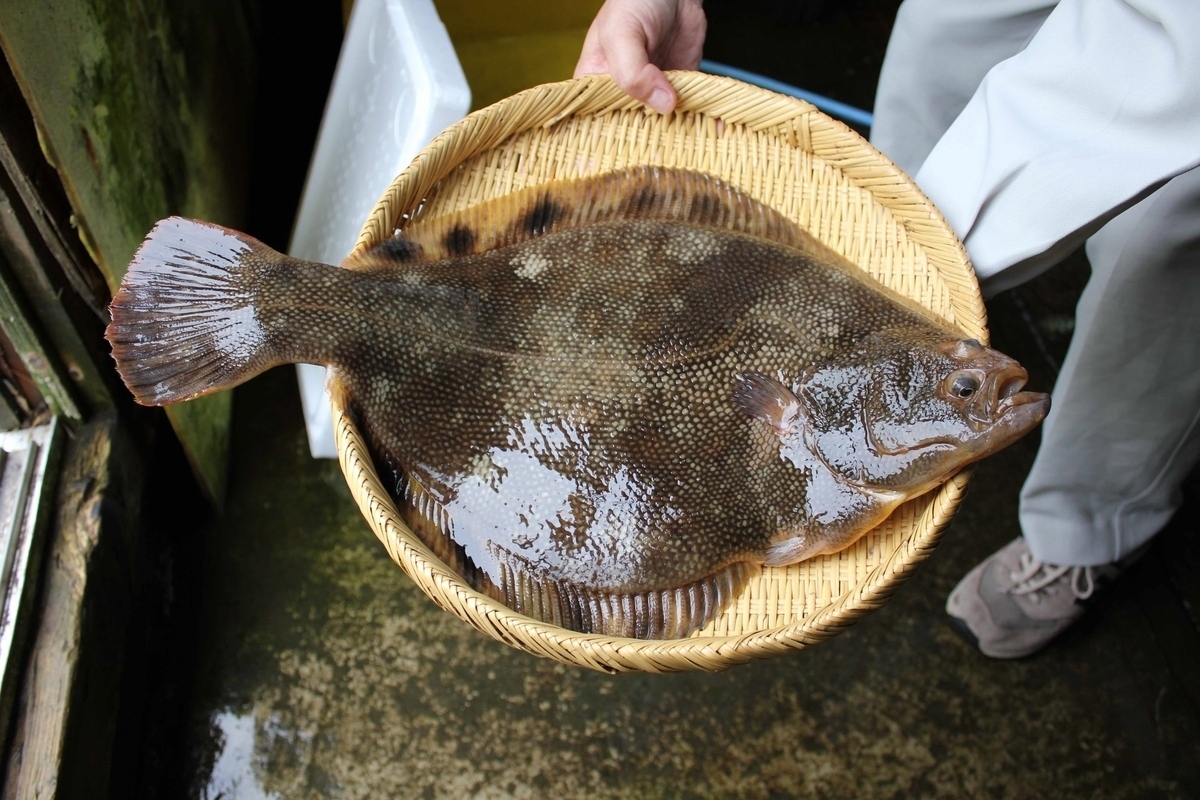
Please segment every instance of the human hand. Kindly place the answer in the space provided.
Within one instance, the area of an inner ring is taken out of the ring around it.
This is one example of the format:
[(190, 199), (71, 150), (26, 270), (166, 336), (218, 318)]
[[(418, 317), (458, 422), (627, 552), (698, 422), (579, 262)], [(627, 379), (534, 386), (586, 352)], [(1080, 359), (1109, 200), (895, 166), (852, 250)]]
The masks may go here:
[(592, 74), (610, 73), (619, 87), (660, 113), (670, 113), (677, 101), (677, 95), (663, 73), (662, 69), (695, 69), (699, 66), (706, 29), (706, 21), (701, 0), (607, 0), (590, 27), (574, 74), (576, 78)]

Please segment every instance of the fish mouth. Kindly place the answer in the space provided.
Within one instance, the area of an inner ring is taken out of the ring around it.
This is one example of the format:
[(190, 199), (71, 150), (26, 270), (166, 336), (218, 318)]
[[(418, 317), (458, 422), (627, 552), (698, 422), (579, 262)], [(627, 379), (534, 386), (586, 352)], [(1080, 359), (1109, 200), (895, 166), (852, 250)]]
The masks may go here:
[(1023, 431), (1029, 430), (1044, 419), (1050, 409), (1050, 397), (1047, 393), (1024, 391), (1019, 391), (1025, 382), (1023, 377), (1019, 382), (1012, 380), (1000, 385), (1000, 392), (996, 410), (997, 423)]
[(1028, 379), (1028, 372), (1022, 367), (1013, 363), (990, 372), (985, 391), (980, 393), (983, 407), (977, 406), (971, 414), (976, 423), (989, 427), (1001, 426), (1011, 431), (1023, 433), (1038, 424), (1048, 413), (1050, 402), (1049, 394), (1037, 392), (1022, 391)]
[(999, 404), (1003, 406), (1005, 402), (1017, 396), (1028, 380), (1028, 374), (1025, 369), (1017, 365), (1013, 365), (995, 371), (991, 377), (991, 382), (995, 388), (995, 396)]
[(989, 378), (992, 391), (988, 393), (992, 399), (990, 411), (994, 419), (998, 420), (1022, 406), (1033, 404), (1048, 404), (1049, 398), (1045, 393), (1021, 391), (1028, 381), (1028, 373), (1024, 368), (1014, 364), (995, 371)]

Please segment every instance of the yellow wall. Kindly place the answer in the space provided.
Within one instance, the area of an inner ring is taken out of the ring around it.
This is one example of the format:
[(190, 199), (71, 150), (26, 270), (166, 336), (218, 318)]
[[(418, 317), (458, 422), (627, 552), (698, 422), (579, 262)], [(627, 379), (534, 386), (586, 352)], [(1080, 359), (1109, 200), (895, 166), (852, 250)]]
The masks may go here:
[(526, 88), (571, 77), (588, 27), (602, 4), (601, 0), (434, 0), (440, 16), (447, 28), (471, 89), (473, 109), (484, 107)]

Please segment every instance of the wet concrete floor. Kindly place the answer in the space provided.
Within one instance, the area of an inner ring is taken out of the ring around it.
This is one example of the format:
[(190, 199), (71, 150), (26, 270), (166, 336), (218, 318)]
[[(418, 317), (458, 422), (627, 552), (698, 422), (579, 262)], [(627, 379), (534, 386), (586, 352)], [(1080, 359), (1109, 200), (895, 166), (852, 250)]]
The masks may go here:
[[(955, 636), (942, 611), (944, 596), (966, 570), (1016, 534), (1016, 494), (1037, 446), (1032, 437), (985, 461), (945, 542), (889, 604), (840, 636), (809, 650), (716, 674), (614, 677), (562, 666), (512, 650), (472, 630), (425, 598), (389, 559), (353, 505), (336, 463), (309, 458), (292, 370), (281, 368), (247, 385), (237, 393), (229, 506), (204, 534), (203, 600), (182, 778), (191, 796), (204, 798), (719, 797), (1190, 797), (1200, 792), (1197, 632), (1185, 601), (1196, 602), (1197, 554), (1194, 520), (1180, 519), (1149, 556), (1110, 592), (1075, 630), (1038, 657), (1016, 662), (989, 661)], [(1051, 279), (1028, 289), (1028, 300), (1001, 297), (992, 307), (999, 344), (1034, 366), (1034, 386), (1047, 387), (1053, 371), (1037, 350), (1050, 354), (1071, 320), (1049, 312), (1057, 288)], [(1024, 323), (1030, 314), (1042, 321), (1042, 335)]]

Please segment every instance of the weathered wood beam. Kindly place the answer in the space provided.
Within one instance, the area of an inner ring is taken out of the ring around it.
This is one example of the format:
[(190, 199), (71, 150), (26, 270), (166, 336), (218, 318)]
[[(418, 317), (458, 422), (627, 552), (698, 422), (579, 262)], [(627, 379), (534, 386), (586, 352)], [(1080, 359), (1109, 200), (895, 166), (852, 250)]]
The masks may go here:
[(0, 575), (4, 610), (0, 620), (0, 719), (7, 731), (13, 705), (22, 678), (32, 618), (36, 617), (35, 600), (40, 580), (47, 533), (55, 513), (54, 496), (64, 435), (62, 425), (53, 418), (50, 423), (0, 434), (0, 452), (4, 462), (0, 470)]
[[(56, 171), (73, 212), (70, 224), (101, 272), (110, 292), (115, 290), (139, 243), (157, 220), (175, 213), (235, 226), (243, 222), (254, 69), (242, 6), (237, 0), (145, 0), (135, 3), (100, 0), (6, 0), (0, 3), (0, 46), (36, 126), (44, 157)], [(219, 504), (224, 492), (231, 399), (217, 395), (193, 401), (167, 413), (208, 496)], [(279, 135), (286, 135), (286, 122), (263, 120), (262, 124), (282, 123)]]
[[(31, 216), (18, 199), (15, 203), (7, 177), (0, 174), (0, 259), (5, 265), (9, 274), (12, 292), (19, 293), (36, 317), (45, 336), (45, 345), (54, 351), (65, 372), (64, 378), (72, 384), (88, 410), (112, 407), (113, 399), (109, 386), (115, 387), (106, 355), (100, 347), (102, 330), (98, 320), (81, 304), (84, 319), (72, 314), (65, 294), (73, 291), (63, 278), (57, 264), (50, 263), (41, 239), (30, 237)], [(102, 374), (100, 364), (104, 365), (106, 372)]]
[(19, 136), (26, 131), (16, 130), (24, 109), (17, 106), (18, 97), (13, 97), (9, 92), (0, 90), (0, 165), (12, 183), (22, 203), (28, 210), (38, 233), (71, 285), (98, 319), (107, 322), (106, 308), (109, 295), (102, 277), (88, 259), (86, 263), (83, 257), (72, 244), (80, 242), (76, 236), (67, 237), (58, 221), (58, 217), (64, 210), (57, 198), (47, 196), (47, 192), (30, 177), (29, 163), (35, 158), (44, 161), (42, 154), (29, 152), (30, 148), (21, 148)]
[(125, 666), (126, 631), (132, 612), (139, 517), (144, 471), (137, 453), (120, 428), (115, 412), (105, 412), (78, 429), (65, 454), (57, 495), (58, 512), (45, 565), (37, 625), (16, 709), (3, 798), (107, 798), (116, 721), (121, 701), (119, 690)]
[(52, 414), (63, 417), (75, 424), (83, 422), (83, 412), (64, 368), (56, 353), (45, 344), (45, 336), (36, 328), (35, 318), (27, 306), (5, 263), (0, 258), (0, 327), (11, 342), (44, 399)]

